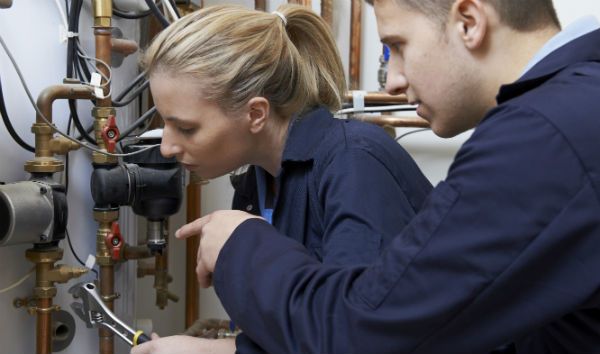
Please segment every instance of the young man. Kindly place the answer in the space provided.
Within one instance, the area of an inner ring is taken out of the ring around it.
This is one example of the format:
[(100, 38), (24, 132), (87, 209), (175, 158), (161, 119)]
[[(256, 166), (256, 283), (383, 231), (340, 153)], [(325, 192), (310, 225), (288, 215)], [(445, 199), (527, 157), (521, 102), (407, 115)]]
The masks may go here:
[(600, 35), (597, 21), (587, 18), (561, 32), (551, 0), (373, 0), (380, 38), (391, 48), (387, 90), (391, 93), (405, 92), (437, 134), (447, 138), (476, 126), (475, 132), (458, 153), (446, 179), (436, 187), (420, 213), (394, 241), (378, 261), (369, 267), (330, 267), (314, 261), (300, 245), (278, 235), (268, 223), (238, 211), (217, 212), (179, 229), (178, 238), (200, 234), (198, 277), (205, 286), (212, 280), (226, 310), (250, 337), (271, 353), (487, 353), (502, 347), (504, 352), (533, 353), (599, 353), (600, 349), (600, 142)]

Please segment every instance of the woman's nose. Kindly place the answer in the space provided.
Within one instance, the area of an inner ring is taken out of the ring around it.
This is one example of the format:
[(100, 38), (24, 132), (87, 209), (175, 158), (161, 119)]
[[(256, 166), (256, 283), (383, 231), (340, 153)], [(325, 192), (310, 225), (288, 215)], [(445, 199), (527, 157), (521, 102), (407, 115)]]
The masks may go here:
[(163, 134), (160, 149), (161, 154), (166, 158), (171, 158), (176, 156), (181, 153), (181, 149), (179, 145), (176, 140), (171, 137), (170, 130), (166, 126), (163, 130)]

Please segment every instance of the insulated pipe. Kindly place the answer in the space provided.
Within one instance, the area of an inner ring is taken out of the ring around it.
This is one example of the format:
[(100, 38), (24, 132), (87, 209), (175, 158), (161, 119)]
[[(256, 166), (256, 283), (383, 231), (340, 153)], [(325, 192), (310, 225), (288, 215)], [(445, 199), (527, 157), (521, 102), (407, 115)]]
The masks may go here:
[[(199, 286), (196, 275), (197, 256), (197, 252), (199, 245), (199, 237), (191, 237), (186, 240), (186, 284), (185, 313), (185, 327), (188, 328), (194, 324), (199, 318)], [(190, 175), (190, 181), (186, 188), (187, 203), (186, 216), (186, 222), (189, 223), (201, 217), (201, 181), (199, 177), (192, 172)]]
[(352, 0), (351, 9), (351, 29), (350, 48), (349, 73), (350, 89), (360, 89), (360, 64), (362, 23), (362, 0)]

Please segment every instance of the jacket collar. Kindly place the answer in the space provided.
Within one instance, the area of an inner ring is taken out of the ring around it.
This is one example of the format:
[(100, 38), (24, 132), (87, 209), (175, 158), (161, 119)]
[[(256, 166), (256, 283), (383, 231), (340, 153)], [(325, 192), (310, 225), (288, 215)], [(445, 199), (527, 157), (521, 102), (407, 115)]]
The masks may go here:
[(323, 140), (328, 132), (329, 128), (334, 122), (334, 118), (327, 108), (319, 107), (296, 118), (291, 122), (282, 158), (282, 164), (288, 161), (309, 161), (313, 159), (315, 151)]
[(502, 86), (497, 97), (498, 104), (500, 104), (525, 93), (539, 86), (568, 66), (578, 62), (595, 61), (600, 61), (600, 30), (595, 30), (572, 41), (551, 53), (527, 72), (518, 80), (514, 83)]

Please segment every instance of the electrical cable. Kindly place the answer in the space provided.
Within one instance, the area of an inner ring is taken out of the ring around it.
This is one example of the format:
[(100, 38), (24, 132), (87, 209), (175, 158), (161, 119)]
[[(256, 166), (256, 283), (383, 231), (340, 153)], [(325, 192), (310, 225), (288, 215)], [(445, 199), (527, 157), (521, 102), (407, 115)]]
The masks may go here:
[(0, 45), (2, 46), (10, 60), (17, 74), (30, 102), (41, 119), (55, 130), (59, 134), (71, 141), (87, 149), (107, 156), (118, 157), (124, 157), (139, 154), (151, 149), (160, 145), (161, 144), (156, 144), (132, 153), (124, 154), (115, 154), (96, 148), (71, 137), (58, 129), (55, 125), (48, 120), (38, 107), (26, 83), (22, 73), (10, 51), (6, 45), (1, 34), (0, 37)]
[(421, 129), (416, 129), (403, 134), (396, 138), (395, 140), (398, 141), (403, 138), (409, 135), (411, 135), (417, 133), (427, 131), (432, 129), (430, 128), (419, 128)]
[(156, 4), (155, 4), (153, 0), (145, 0), (145, 2), (156, 18), (164, 28), (168, 27), (170, 24), (168, 20), (165, 17), (160, 11)]
[(177, 19), (181, 18), (181, 15), (177, 7), (176, 2), (175, 0), (169, 0), (177, 17)]
[(0, 294), (7, 292), (19, 286), (20, 285), (30, 277), (35, 271), (36, 266), (33, 266), (28, 272), (27, 274), (17, 281), (11, 285), (3, 289), (0, 289)]
[(113, 106), (118, 107), (122, 107), (127, 105), (133, 101), (137, 98), (147, 89), (149, 85), (149, 81), (147, 79), (145, 82), (134, 90), (130, 97), (122, 101), (112, 101)]
[(7, 112), (2, 89), (1, 78), (0, 79), (0, 114), (5, 125), (10, 135), (16, 143), (24, 149), (30, 152), (35, 152), (35, 148), (24, 141), (18, 134), (15, 130), (10, 120)]
[(123, 90), (115, 99), (116, 101), (120, 101), (135, 87), (144, 79), (146, 75), (146, 71), (145, 71), (137, 75), (130, 84), (125, 88)]
[(364, 113), (365, 112), (374, 112), (397, 111), (415, 111), (417, 107), (406, 105), (389, 105), (387, 106), (379, 106), (365, 107), (361, 109), (352, 108), (342, 109), (336, 112), (336, 114)]
[[(66, 233), (67, 242), (72, 253), (78, 263), (83, 266), (87, 268), (86, 264), (82, 261), (74, 249), (71, 240), (68, 230), (66, 230), (65, 229)], [(99, 274), (97, 270), (93, 268), (89, 268), (95, 275), (97, 280), (99, 276)]]
[(123, 131), (122, 131), (118, 140), (116, 141), (120, 141), (127, 137), (136, 129), (142, 125), (147, 120), (152, 117), (156, 112), (156, 107), (153, 107), (147, 111), (127, 128)]
[(175, 10), (171, 0), (167, 0), (163, 2), (163, 6), (167, 9), (167, 11), (173, 20), (174, 21), (178, 20), (180, 16), (179, 16), (177, 11)]

